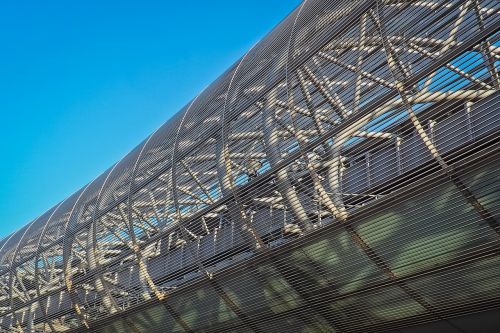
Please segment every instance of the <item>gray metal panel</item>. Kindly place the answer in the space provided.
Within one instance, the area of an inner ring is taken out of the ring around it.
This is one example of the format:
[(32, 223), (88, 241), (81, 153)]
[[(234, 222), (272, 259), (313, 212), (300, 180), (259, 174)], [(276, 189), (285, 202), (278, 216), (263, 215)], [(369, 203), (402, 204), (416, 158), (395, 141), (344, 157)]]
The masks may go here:
[[(21, 230), (0, 241), (0, 315), (5, 330), (31, 329), (65, 331), (98, 325), (125, 310), (151, 300), (176, 299), (175, 307), (165, 307), (173, 331), (218, 330), (211, 324), (241, 332), (270, 329), (345, 330), (334, 326), (341, 322), (347, 331), (391, 329), (412, 317), (430, 320), (461, 314), (475, 301), (494, 304), (496, 263), (482, 256), (496, 241), (498, 214), (497, 180), (492, 167), (500, 123), (498, 108), (498, 47), (499, 5), (496, 1), (439, 0), (430, 2), (307, 0), (185, 107), (104, 174)], [(235, 283), (259, 278), (262, 285), (249, 290), (224, 286), (225, 277), (234, 267), (255, 257), (267, 262), (255, 271), (242, 270)], [(276, 262), (273, 256), (287, 247), (298, 249), (317, 230), (344, 230), (333, 239), (322, 238)], [(244, 292), (270, 298), (268, 305), (281, 321), (259, 320), (263, 303), (253, 303), (249, 312)], [(422, 194), (413, 185), (423, 183), (433, 176), (436, 189), (420, 200), (409, 198)], [(455, 269), (453, 264), (477, 252), (474, 269)], [(348, 293), (329, 308), (314, 306), (322, 296), (335, 298), (339, 292)], [(121, 321), (127, 331), (149, 331), (148, 327)], [(450, 277), (426, 272), (437, 262)], [(205, 289), (190, 290), (191, 284), (202, 283)], [(186, 288), (190, 297), (179, 297)], [(385, 202), (394, 195), (398, 200)]]

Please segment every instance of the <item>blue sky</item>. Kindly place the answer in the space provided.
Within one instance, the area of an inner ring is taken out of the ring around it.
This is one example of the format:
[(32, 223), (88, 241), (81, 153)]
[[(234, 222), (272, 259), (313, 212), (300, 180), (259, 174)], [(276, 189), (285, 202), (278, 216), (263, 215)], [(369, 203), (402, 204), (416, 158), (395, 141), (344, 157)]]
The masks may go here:
[(164, 122), (227, 68), (299, 4), (300, 0), (206, 1), (41, 1), (5, 0), (0, 3), (0, 239), (24, 225), (84, 185), (119, 159)]

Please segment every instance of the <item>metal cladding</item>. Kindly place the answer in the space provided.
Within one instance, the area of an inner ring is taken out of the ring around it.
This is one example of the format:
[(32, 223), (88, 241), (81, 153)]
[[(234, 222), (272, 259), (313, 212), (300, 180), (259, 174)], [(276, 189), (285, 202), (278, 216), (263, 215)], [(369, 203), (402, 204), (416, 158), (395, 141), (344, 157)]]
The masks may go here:
[(500, 306), (500, 159), (499, 132), (500, 2), (489, 0), (352, 0), (346, 1), (306, 0), (201, 94), (109, 170), (17, 232), (0, 241), (0, 332), (380, 332), (438, 325), (448, 332), (465, 332), (469, 317), (495, 313)]

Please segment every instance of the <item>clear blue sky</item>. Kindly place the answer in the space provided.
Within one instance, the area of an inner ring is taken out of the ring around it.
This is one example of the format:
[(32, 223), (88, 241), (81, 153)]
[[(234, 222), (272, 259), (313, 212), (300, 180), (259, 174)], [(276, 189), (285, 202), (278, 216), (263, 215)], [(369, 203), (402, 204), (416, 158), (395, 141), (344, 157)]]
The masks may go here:
[(0, 239), (24, 225), (84, 185), (119, 159), (170, 117), (242, 55), (297, 5), (301, 0), (205, 1), (44, 1), (2, 0), (0, 6)]

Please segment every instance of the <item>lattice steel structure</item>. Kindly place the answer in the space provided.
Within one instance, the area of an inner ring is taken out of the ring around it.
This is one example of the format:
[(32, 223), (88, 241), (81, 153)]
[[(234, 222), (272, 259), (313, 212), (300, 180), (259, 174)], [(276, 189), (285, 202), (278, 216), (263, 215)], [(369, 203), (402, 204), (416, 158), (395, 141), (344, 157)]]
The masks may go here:
[(439, 325), (451, 332), (464, 332), (469, 318), (494, 313), (500, 305), (500, 188), (499, 129), (500, 2), (489, 0), (306, 0), (254, 47), (196, 98), (109, 170), (17, 232), (0, 241), (0, 332), (372, 332)]

